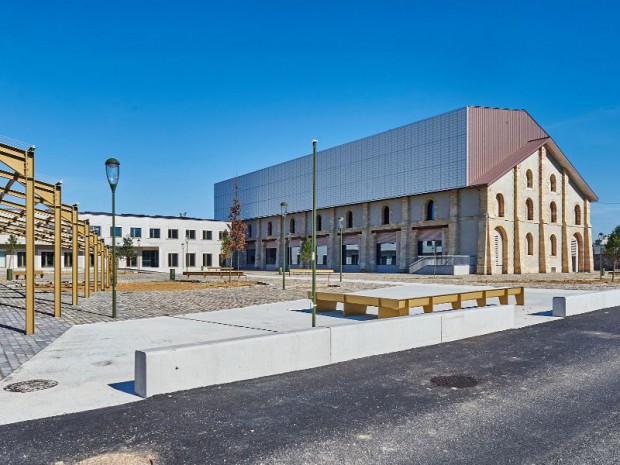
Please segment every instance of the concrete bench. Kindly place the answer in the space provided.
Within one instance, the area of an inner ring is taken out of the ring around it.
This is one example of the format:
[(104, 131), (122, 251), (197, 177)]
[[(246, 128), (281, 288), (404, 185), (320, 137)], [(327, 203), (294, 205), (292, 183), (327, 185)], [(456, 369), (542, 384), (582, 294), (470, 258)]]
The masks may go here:
[[(23, 276), (25, 280), (26, 275), (26, 271), (15, 271), (14, 270), (13, 275), (17, 280), (20, 276)], [(43, 278), (44, 276), (44, 272), (39, 270), (35, 270), (34, 273), (35, 277), (39, 276), (37, 277)]]
[[(364, 315), (368, 306), (378, 307), (378, 318), (386, 318), (409, 315), (409, 309), (415, 307), (422, 307), (425, 313), (432, 313), (434, 305), (450, 303), (454, 310), (462, 308), (463, 302), (476, 300), (478, 308), (486, 306), (488, 299), (498, 297), (501, 305), (508, 305), (509, 296), (514, 296), (518, 305), (524, 305), (524, 287), (519, 287), (494, 289), (470, 291), (440, 295), (424, 296), (397, 299), (350, 294), (323, 292), (317, 292), (317, 311), (335, 311), (338, 303), (343, 303), (345, 316)], [(312, 299), (312, 293), (308, 291), (308, 298)]]

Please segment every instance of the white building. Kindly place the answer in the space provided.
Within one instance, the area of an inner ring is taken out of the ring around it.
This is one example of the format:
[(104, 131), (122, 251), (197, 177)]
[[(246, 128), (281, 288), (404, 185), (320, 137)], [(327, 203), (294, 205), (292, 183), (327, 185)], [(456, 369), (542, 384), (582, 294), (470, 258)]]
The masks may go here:
[[(176, 217), (170, 216), (126, 214), (116, 214), (116, 238), (117, 248), (122, 245), (124, 237), (131, 236), (137, 257), (129, 263), (121, 259), (118, 266), (155, 271), (167, 271), (172, 268), (178, 271), (187, 270), (197, 270), (209, 266), (220, 265), (221, 239), (227, 228), (228, 222), (180, 216)], [(112, 217), (110, 213), (84, 212), (79, 215), (79, 219), (89, 221), (91, 230), (95, 230), (109, 247), (112, 243)]]
[[(123, 237), (132, 236), (136, 258), (129, 263), (124, 260), (119, 260), (119, 267), (128, 267), (143, 270), (167, 272), (172, 267), (178, 272), (186, 270), (197, 270), (207, 266), (216, 266), (220, 264), (221, 238), (227, 227), (227, 222), (196, 218), (149, 215), (116, 214), (116, 242), (118, 248), (123, 242)], [(23, 238), (17, 237), (18, 245), (11, 257), (6, 254), (6, 245), (9, 235), (0, 234), (0, 268), (24, 269), (25, 263), (25, 247)], [(79, 220), (88, 220), (92, 229), (97, 231), (99, 237), (105, 240), (106, 245), (111, 246), (112, 220), (111, 213), (84, 212), (79, 214)], [(53, 246), (49, 244), (37, 243), (35, 249), (35, 269), (52, 272), (55, 260)], [(69, 270), (71, 266), (72, 256), (71, 250), (63, 249), (61, 268)], [(78, 268), (84, 268), (84, 259), (82, 251), (78, 259)]]

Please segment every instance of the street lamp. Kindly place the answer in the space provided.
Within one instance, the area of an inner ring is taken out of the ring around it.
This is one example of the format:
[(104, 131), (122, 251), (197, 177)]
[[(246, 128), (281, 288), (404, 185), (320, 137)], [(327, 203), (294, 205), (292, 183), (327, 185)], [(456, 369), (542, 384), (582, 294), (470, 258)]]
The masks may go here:
[(283, 201), (280, 205), (281, 209), (281, 246), (282, 282), (282, 289), (285, 290), (285, 281), (286, 259), (286, 249), (284, 229), (287, 212), (287, 208), (288, 206), (287, 202)]
[(287, 234), (287, 241), (288, 241), (286, 249), (286, 254), (288, 262), (288, 266), (289, 274), (290, 277), (290, 272), (292, 261), (292, 233), (289, 231)]
[(342, 282), (343, 260), (343, 233), (344, 221), (344, 217), (339, 217), (338, 220), (338, 225), (340, 236), (340, 282)]
[(313, 184), (312, 197), (312, 238), (311, 242), (312, 252), (311, 256), (312, 274), (312, 327), (316, 327), (316, 309), (317, 305), (316, 294), (316, 218), (316, 170), (317, 146), (318, 140), (312, 140), (313, 150), (312, 186)]
[(116, 318), (117, 314), (116, 309), (116, 291), (117, 273), (116, 250), (116, 240), (115, 217), (115, 192), (119, 178), (120, 164), (118, 160), (114, 158), (110, 158), (105, 162), (106, 170), (106, 174), (112, 193), (112, 245), (113, 255), (112, 278), (112, 317)]
[(599, 240), (599, 254), (600, 274), (600, 278), (602, 281), (604, 272), (603, 269), (603, 246), (602, 242), (605, 236), (602, 232), (598, 234)]
[(137, 262), (138, 267), (138, 271), (140, 271), (141, 259), (141, 245), (140, 247), (141, 242), (141, 238), (137, 238), (138, 248), (138, 255), (136, 260)]

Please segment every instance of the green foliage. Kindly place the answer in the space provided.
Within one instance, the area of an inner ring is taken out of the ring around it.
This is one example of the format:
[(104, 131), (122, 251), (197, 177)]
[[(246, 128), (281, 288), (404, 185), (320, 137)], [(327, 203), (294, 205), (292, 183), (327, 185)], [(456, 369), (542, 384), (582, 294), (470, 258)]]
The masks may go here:
[[(615, 267), (616, 262), (620, 254), (620, 226), (617, 226), (614, 230), (608, 237), (607, 244), (604, 245), (605, 251), (605, 255), (611, 259), (612, 263), (612, 267)], [(612, 280), (614, 280), (615, 272), (612, 276)]]
[(133, 244), (133, 239), (128, 235), (123, 238), (123, 243), (121, 247), (117, 251), (117, 257), (124, 258), (128, 261), (136, 257), (136, 253)]
[(11, 235), (10, 234), (6, 243), (6, 253), (9, 257), (10, 264), (9, 267), (10, 269), (12, 266), (12, 262), (14, 253), (18, 246), (18, 241), (16, 236), (12, 234)]
[(306, 264), (310, 264), (312, 257), (312, 242), (311, 238), (306, 236), (302, 240), (300, 246), (300, 259), (301, 263), (304, 268)]

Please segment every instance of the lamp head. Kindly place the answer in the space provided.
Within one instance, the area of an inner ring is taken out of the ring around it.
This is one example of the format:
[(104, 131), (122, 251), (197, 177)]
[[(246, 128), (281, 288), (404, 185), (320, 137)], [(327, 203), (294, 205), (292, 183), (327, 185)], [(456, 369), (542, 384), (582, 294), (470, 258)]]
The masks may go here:
[(119, 170), (120, 164), (118, 160), (114, 158), (109, 158), (105, 163), (106, 169), (106, 173), (108, 181), (113, 191), (116, 187), (119, 179)]
[(281, 209), (281, 213), (282, 215), (286, 215), (287, 213), (287, 209), (288, 205), (287, 202), (283, 201), (280, 205)]
[(338, 218), (338, 227), (341, 229), (343, 229), (344, 225), (344, 216), (343, 218), (342, 216)]

